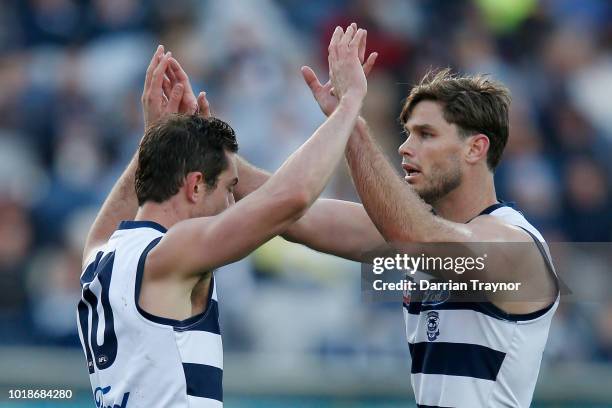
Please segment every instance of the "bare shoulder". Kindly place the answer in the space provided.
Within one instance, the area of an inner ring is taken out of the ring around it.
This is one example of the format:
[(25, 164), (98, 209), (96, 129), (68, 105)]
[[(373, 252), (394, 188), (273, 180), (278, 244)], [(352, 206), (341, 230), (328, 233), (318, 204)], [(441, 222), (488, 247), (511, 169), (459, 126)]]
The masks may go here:
[(196, 273), (194, 265), (206, 254), (205, 246), (201, 245), (202, 237), (206, 235), (206, 231), (210, 223), (209, 217), (200, 217), (181, 221), (169, 228), (165, 235), (160, 240), (150, 251), (146, 258), (145, 265), (145, 269), (150, 278), (155, 279), (159, 279), (171, 276), (184, 277), (190, 276)]
[(475, 218), (467, 224), (472, 233), (472, 241), (477, 242), (530, 242), (533, 240), (528, 233), (519, 227), (508, 223), (499, 217), (497, 217), (490, 215), (483, 215)]

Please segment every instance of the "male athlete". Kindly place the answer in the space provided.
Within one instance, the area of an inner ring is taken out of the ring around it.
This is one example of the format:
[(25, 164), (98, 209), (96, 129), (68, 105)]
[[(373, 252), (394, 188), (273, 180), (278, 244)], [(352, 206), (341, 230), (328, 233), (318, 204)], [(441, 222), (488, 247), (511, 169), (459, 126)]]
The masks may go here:
[(262, 186), (234, 205), (234, 190), (239, 180), (236, 137), (230, 126), (220, 120), (193, 115), (167, 115), (177, 112), (193, 113), (197, 106), (206, 115), (207, 103), (202, 93), (196, 98), (178, 64), (160, 45), (147, 70), (143, 96), (146, 131), (136, 155), (107, 198), (91, 229), (85, 246), (81, 279), (82, 298), (78, 305), (79, 334), (86, 357), (95, 401), (98, 407), (222, 407), (222, 348), (213, 270), (243, 257), (299, 219), (320, 194), (341, 158), (359, 113), (367, 88), (365, 76), (358, 55), (366, 33), (351, 26), (345, 32), (338, 27), (331, 38), (329, 62), (338, 103), (334, 111), (312, 136)]
[[(398, 176), (371, 136), (363, 117), (358, 119), (346, 149), (346, 158), (363, 205), (335, 200), (318, 199), (302, 218), (283, 232), (284, 237), (317, 250), (356, 260), (369, 260), (365, 255), (376, 249), (391, 245), (397, 248), (406, 243), (450, 243), (449, 250), (455, 250), (452, 245), (476, 248), (490, 248), (493, 252), (480, 279), (486, 283), (520, 282), (525, 291), (505, 293), (487, 293), (477, 301), (452, 301), (451, 295), (444, 291), (407, 294), (404, 303), (406, 329), (412, 360), (412, 382), (418, 407), (529, 407), (532, 398), (551, 321), (559, 301), (557, 282), (543, 237), (518, 211), (497, 199), (493, 176), (507, 141), (509, 131), (508, 116), (510, 97), (505, 87), (482, 76), (456, 77), (446, 70), (428, 76), (409, 93), (400, 116), (407, 138), (399, 149), (405, 174), (403, 179)], [(338, 101), (333, 88), (333, 70), (331, 81), (322, 86), (310, 67), (302, 67), (303, 76), (324, 113), (328, 115), (335, 111)], [(241, 179), (236, 188), (236, 198), (240, 200), (265, 183), (270, 176), (239, 158), (238, 163)], [(444, 246), (425, 246), (423, 250), (444, 255)], [(377, 56), (373, 52), (363, 65), (368, 72)], [(454, 273), (453, 279), (460, 281), (466, 276)], [(497, 243), (485, 247), (473, 243)]]

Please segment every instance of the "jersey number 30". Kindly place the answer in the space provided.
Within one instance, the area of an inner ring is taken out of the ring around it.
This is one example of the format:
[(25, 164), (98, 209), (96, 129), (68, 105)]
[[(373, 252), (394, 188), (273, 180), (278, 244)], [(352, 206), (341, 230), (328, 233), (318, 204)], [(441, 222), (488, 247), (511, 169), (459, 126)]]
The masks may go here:
[[(78, 319), (81, 331), (83, 347), (86, 355), (89, 373), (94, 373), (94, 365), (99, 370), (105, 369), (111, 366), (115, 360), (117, 352), (117, 339), (114, 328), (113, 312), (109, 300), (109, 290), (112, 274), (115, 252), (104, 255), (99, 251), (94, 262), (89, 265), (81, 277), (82, 297), (78, 305)], [(100, 320), (99, 311), (101, 305), (103, 316), (103, 339), (102, 344), (98, 344), (98, 332), (100, 328)]]

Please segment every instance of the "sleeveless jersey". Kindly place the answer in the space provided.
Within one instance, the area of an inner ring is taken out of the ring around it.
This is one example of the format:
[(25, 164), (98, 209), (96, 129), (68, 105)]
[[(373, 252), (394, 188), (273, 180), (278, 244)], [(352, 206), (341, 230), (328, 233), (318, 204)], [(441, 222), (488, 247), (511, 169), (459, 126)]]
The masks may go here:
[(212, 278), (205, 312), (181, 321), (154, 316), (139, 308), (138, 301), (146, 256), (161, 239), (166, 231), (162, 225), (148, 221), (123, 221), (107, 242), (89, 261), (81, 276), (82, 296), (77, 309), (77, 319), (79, 335), (87, 361), (88, 370), (96, 407), (112, 408), (163, 407), (222, 408), (222, 382), (223, 366), (222, 343), (218, 318), (219, 314), (214, 278)]
[[(418, 407), (452, 407), (463, 408), (496, 407), (529, 407), (537, 379), (541, 361), (553, 315), (559, 303), (559, 294), (552, 305), (534, 313), (518, 315), (507, 314), (490, 302), (444, 301), (445, 296), (434, 293), (417, 296), (413, 293), (407, 293), (404, 302), (404, 314), (407, 338), (412, 359), (411, 380)], [(555, 276), (543, 237), (524, 217), (519, 211), (504, 203), (498, 203), (480, 213), (499, 217), (507, 223), (521, 228), (531, 235), (541, 253), (550, 272)]]

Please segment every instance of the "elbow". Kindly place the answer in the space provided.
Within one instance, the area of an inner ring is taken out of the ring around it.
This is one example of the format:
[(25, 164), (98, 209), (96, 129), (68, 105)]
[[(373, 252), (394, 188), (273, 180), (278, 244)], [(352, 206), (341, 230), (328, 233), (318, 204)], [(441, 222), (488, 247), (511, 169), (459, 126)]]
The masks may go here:
[(440, 235), (435, 232), (437, 231), (423, 232), (415, 231), (408, 229), (404, 229), (393, 226), (393, 227), (380, 229), (380, 232), (386, 242), (392, 245), (413, 244), (431, 244), (447, 242), (447, 240), (441, 239)]
[(302, 217), (306, 212), (314, 200), (305, 190), (299, 190), (292, 194), (288, 204), (294, 214), (294, 220), (296, 221)]
[(308, 193), (305, 189), (293, 188), (283, 192), (279, 198), (279, 203), (284, 212), (291, 221), (296, 221), (302, 217), (306, 212), (313, 201), (312, 197)]
[(432, 242), (433, 235), (415, 233), (417, 232), (398, 225), (391, 225), (389, 226), (383, 226), (379, 231), (387, 243), (395, 246), (396, 245), (420, 243), (425, 243)]

